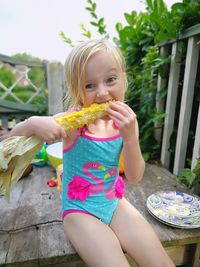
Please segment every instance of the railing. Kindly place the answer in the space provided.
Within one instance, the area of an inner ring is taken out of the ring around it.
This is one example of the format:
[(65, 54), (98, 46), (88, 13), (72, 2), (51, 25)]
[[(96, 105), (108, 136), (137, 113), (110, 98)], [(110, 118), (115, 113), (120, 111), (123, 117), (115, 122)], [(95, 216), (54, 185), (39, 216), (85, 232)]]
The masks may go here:
[[(13, 57), (9, 57), (4, 55), (0, 55), (0, 73), (4, 67), (5, 76), (7, 74), (11, 75), (12, 84), (5, 84), (2, 77), (0, 75), (0, 125), (9, 129), (13, 128), (16, 123), (32, 115), (37, 114), (46, 113), (51, 115), (63, 110), (63, 99), (65, 88), (64, 84), (63, 65), (58, 62), (54, 62), (50, 63), (46, 61), (40, 63), (17, 60)], [(43, 76), (39, 84), (31, 79), (31, 70), (39, 70), (40, 76)], [(40, 106), (37, 102), (41, 102)]]
[[(200, 24), (187, 29), (182, 33), (181, 33), (178, 40), (162, 44), (160, 47), (160, 53), (163, 55), (171, 53), (171, 59), (169, 75), (168, 79), (158, 76), (157, 88), (158, 92), (167, 86), (167, 98), (157, 103), (157, 110), (167, 113), (166, 114), (162, 131), (156, 131), (156, 139), (161, 142), (161, 161), (164, 166), (172, 171), (176, 175), (180, 175), (181, 171), (186, 165), (186, 156), (190, 153), (187, 151), (192, 151), (192, 155), (189, 155), (191, 162), (191, 168), (193, 169), (196, 164), (196, 160), (200, 155), (200, 94), (200, 77), (200, 72), (199, 49), (200, 43)], [(170, 151), (172, 136), (175, 135), (175, 152)], [(186, 44), (186, 52), (184, 57), (184, 53), (180, 53), (180, 45)], [(195, 132), (193, 138), (190, 137), (191, 131)]]

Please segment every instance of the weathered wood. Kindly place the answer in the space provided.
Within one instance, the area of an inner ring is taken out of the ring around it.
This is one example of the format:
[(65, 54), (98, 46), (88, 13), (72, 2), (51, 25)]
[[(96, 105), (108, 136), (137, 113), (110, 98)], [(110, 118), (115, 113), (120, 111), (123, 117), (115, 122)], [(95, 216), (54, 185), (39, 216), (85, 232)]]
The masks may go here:
[[(34, 171), (27, 177), (21, 179), (13, 189), (11, 193), (11, 203), (5, 202), (4, 198), (0, 198), (0, 266), (37, 266), (53, 266), (62, 267), (66, 266), (73, 267), (86, 267), (67, 239), (64, 234), (61, 218), (60, 204), (60, 195), (56, 188), (51, 188), (47, 186), (47, 181), (56, 174), (49, 166), (38, 168), (34, 166)], [(184, 264), (188, 259), (188, 252), (191, 246), (200, 243), (200, 233), (199, 229), (192, 229), (188, 230), (182, 229), (177, 229), (163, 224), (152, 217), (146, 209), (146, 200), (148, 196), (160, 190), (176, 190), (188, 192), (186, 187), (178, 183), (174, 176), (160, 166), (147, 164), (147, 166), (144, 177), (140, 184), (134, 185), (126, 183), (126, 197), (146, 218), (152, 226), (158, 235), (163, 245), (176, 264)], [(131, 266), (136, 266), (133, 260), (130, 261)], [(198, 262), (198, 253), (195, 259), (190, 259)]]
[(178, 43), (176, 42), (175, 42), (172, 47), (172, 54), (171, 61), (169, 78), (168, 85), (167, 96), (166, 107), (165, 111), (166, 115), (164, 122), (163, 135), (162, 141), (161, 156), (161, 161), (163, 165), (167, 168), (169, 168), (170, 156), (169, 147), (170, 137), (173, 131), (174, 122), (175, 116), (176, 103), (178, 90), (178, 86), (180, 71), (180, 56), (177, 50)]
[(39, 68), (44, 67), (45, 61), (43, 63), (39, 63), (32, 61), (33, 62), (27, 61), (23, 61), (15, 59), (17, 58), (7, 56), (7, 55), (0, 54), (0, 61), (5, 63), (9, 63), (11, 65), (24, 65), (30, 67), (35, 67)]
[[(154, 125), (155, 125), (154, 136), (158, 143), (161, 143), (162, 131), (163, 119), (161, 120), (157, 120)], [(166, 86), (167, 84), (167, 80), (166, 78), (162, 78), (159, 74), (158, 76), (157, 81), (157, 91), (158, 95)], [(156, 101), (156, 108), (157, 112), (162, 112), (163, 114), (164, 110), (165, 102), (164, 98), (162, 98), (158, 101)], [(160, 55), (161, 57), (165, 57), (169, 52), (169, 46), (164, 46), (160, 48)]]
[(39, 241), (38, 235), (36, 229), (32, 230), (27, 229), (22, 231), (16, 232), (11, 235), (11, 239), (9, 248), (6, 260), (6, 267), (8, 265), (7, 264), (16, 263), (26, 263), (30, 262), (33, 266), (37, 266), (38, 259), (38, 255), (39, 245), (38, 247)]
[(195, 138), (193, 149), (192, 161), (191, 168), (192, 169), (194, 169), (196, 165), (197, 159), (198, 158), (200, 157), (200, 137), (199, 139), (200, 135), (200, 103), (199, 106), (198, 114), (196, 127)]
[(52, 62), (47, 65), (47, 73), (48, 81), (47, 79), (48, 95), (48, 111), (49, 115), (53, 115), (55, 114), (63, 111), (63, 97), (65, 94), (64, 90), (65, 90), (64, 74), (64, 70), (63, 65), (59, 62)]
[[(9, 234), (5, 233), (0, 231), (0, 266), (5, 266), (6, 259), (7, 255), (10, 245), (10, 238)], [(2, 216), (1, 219), (2, 221)]]
[(191, 252), (190, 251), (187, 246), (188, 245), (184, 245), (180, 246), (166, 247), (165, 248), (165, 249), (170, 258), (173, 259), (173, 260), (176, 265), (177, 266), (185, 264), (189, 263), (186, 260), (186, 256), (187, 258), (191, 255), (187, 255)]
[(182, 93), (181, 106), (179, 120), (178, 131), (177, 136), (175, 156), (173, 172), (176, 175), (180, 175), (181, 170), (185, 167), (185, 160), (187, 148), (187, 143), (189, 132), (190, 121), (193, 101), (194, 89), (198, 63), (199, 50), (199, 46), (197, 43), (199, 37), (190, 37), (188, 40), (187, 54), (186, 58), (184, 78), (183, 89)]
[(193, 267), (199, 267), (200, 265), (200, 243), (198, 243), (195, 248), (195, 252), (194, 259), (192, 261)]

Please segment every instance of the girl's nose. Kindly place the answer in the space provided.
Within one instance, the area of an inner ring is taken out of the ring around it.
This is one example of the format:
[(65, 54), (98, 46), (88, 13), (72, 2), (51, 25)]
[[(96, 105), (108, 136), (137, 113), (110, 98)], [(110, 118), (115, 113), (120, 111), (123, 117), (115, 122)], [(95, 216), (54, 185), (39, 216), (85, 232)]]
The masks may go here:
[(100, 97), (102, 98), (107, 96), (108, 95), (108, 91), (106, 87), (102, 86), (101, 89), (100, 87), (97, 93), (97, 97), (101, 98)]

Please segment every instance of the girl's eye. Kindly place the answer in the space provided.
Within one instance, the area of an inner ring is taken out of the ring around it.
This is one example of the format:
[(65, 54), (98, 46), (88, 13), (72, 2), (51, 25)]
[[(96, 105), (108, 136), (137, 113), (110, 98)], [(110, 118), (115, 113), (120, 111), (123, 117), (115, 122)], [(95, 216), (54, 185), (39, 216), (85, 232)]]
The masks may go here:
[(111, 84), (117, 80), (117, 77), (116, 76), (112, 76), (107, 79), (107, 83)]
[(92, 84), (87, 84), (86, 83), (85, 88), (90, 90), (94, 88), (94, 85)]

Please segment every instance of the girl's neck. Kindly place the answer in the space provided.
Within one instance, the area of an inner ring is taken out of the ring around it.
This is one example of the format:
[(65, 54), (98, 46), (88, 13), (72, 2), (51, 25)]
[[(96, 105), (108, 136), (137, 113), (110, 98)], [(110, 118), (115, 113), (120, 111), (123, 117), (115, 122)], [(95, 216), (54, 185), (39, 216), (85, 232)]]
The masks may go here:
[(118, 134), (118, 130), (116, 130), (113, 126), (113, 121), (109, 119), (106, 119), (102, 118), (104, 119), (99, 119), (95, 120), (95, 122), (86, 127), (86, 133), (87, 133), (92, 136), (101, 137), (109, 137)]

